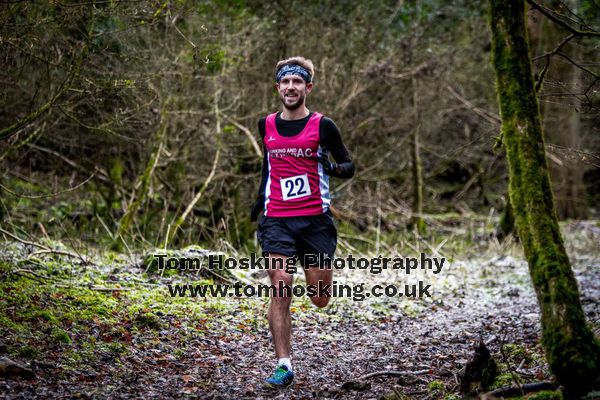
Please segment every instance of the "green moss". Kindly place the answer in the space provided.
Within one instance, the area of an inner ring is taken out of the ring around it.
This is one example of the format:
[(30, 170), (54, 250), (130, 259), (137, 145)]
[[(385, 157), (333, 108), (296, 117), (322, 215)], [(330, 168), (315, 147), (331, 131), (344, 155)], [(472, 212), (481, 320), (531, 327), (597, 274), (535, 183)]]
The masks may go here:
[(431, 392), (444, 391), (445, 389), (445, 385), (443, 382), (436, 380), (434, 380), (428, 384), (428, 390)]
[(52, 339), (57, 343), (70, 345), (72, 342), (70, 337), (68, 333), (62, 329), (56, 328), (52, 331), (51, 335)]
[(118, 355), (119, 354), (123, 354), (127, 352), (127, 347), (121, 343), (117, 342), (111, 342), (106, 345), (107, 350), (114, 354)]
[(171, 277), (179, 274), (179, 271), (176, 269), (167, 269), (169, 270), (165, 270), (163, 274), (164, 277)]
[(48, 322), (54, 323), (58, 322), (55, 316), (50, 311), (46, 310), (40, 310), (33, 313), (33, 317), (40, 318)]
[(109, 177), (111, 181), (118, 185), (121, 185), (123, 180), (122, 177), (123, 177), (124, 167), (123, 163), (120, 158), (113, 157), (109, 159), (109, 166), (108, 171)]
[(11, 319), (11, 318), (4, 314), (0, 310), (0, 327), (8, 329), (17, 332), (21, 332), (23, 333), (27, 331), (27, 327), (24, 325), (16, 322)]
[(25, 345), (18, 350), (18, 356), (20, 357), (33, 359), (34, 358), (39, 354), (39, 351), (34, 347), (27, 345)]
[[(210, 318), (212, 312), (206, 310), (206, 303), (190, 301), (186, 298), (170, 298), (164, 288), (115, 292), (94, 291), (84, 286), (88, 281), (106, 285), (107, 273), (101, 268), (78, 268), (60, 285), (69, 284), (73, 287), (57, 287), (55, 279), (42, 282), (21, 275), (7, 274), (0, 282), (0, 335), (11, 337), (11, 343), (3, 349), (12, 356), (50, 360), (64, 366), (63, 372), (80, 371), (83, 366), (96, 363), (103, 357), (112, 357), (118, 364), (118, 356), (128, 352), (132, 339), (139, 335), (156, 340), (157, 331), (164, 326), (163, 318), (181, 323), (203, 320), (200, 331), (194, 331), (194, 335), (202, 335), (202, 329), (212, 329), (217, 327)], [(42, 264), (37, 272), (49, 276), (54, 270), (58, 276), (75, 268), (69, 264), (57, 260)], [(0, 262), (0, 269), (9, 271), (14, 268), (14, 264)], [(119, 264), (120, 254), (107, 255), (114, 260), (111, 265)], [(227, 305), (217, 302), (216, 309), (230, 310)], [(120, 274), (118, 267), (111, 268), (111, 274)], [(204, 279), (189, 283), (211, 283)], [(183, 356), (185, 350), (179, 349), (179, 356)], [(182, 335), (188, 335), (186, 330)]]
[(503, 373), (498, 375), (497, 375), (494, 381), (490, 387), (490, 389), (496, 389), (501, 387), (510, 386), (514, 384), (513, 376), (509, 373)]
[(506, 344), (503, 346), (503, 350), (511, 362), (518, 364), (524, 360), (526, 364), (532, 363), (533, 359), (532, 355), (529, 353), (525, 347), (514, 344)]
[(401, 393), (395, 392), (391, 392), (385, 394), (380, 397), (380, 400), (407, 400), (411, 398)]
[(446, 394), (443, 399), (446, 400), (460, 400), (461, 398), (461, 397), (455, 394)]
[(558, 391), (540, 391), (527, 398), (529, 400), (562, 400), (563, 398), (562, 394)]
[(153, 329), (160, 329), (161, 325), (160, 319), (154, 314), (147, 312), (142, 312), (137, 315), (134, 320), (138, 327), (147, 327)]
[(86, 321), (104, 317), (109, 319), (113, 317), (113, 313), (117, 310), (119, 301), (108, 292), (99, 292), (83, 288), (74, 288), (72, 289), (66, 289), (64, 293), (67, 295), (70, 300), (68, 304), (65, 304), (66, 308), (64, 316), (70, 319), (80, 319)]
[[(178, 359), (182, 358), (186, 354), (186, 350), (182, 348), (178, 348), (174, 351), (173, 355)], [(183, 344), (184, 346), (186, 345), (184, 344)]]

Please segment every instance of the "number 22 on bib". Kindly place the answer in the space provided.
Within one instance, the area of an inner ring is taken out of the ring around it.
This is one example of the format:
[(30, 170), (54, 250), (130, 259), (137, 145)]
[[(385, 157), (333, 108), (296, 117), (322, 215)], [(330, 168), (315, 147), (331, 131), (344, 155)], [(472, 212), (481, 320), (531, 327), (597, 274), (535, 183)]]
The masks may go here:
[(310, 195), (311, 193), (309, 182), (307, 174), (303, 174), (305, 175), (300, 175), (286, 178), (282, 178), (280, 181), (282, 193), (282, 197), (284, 201), (305, 197)]

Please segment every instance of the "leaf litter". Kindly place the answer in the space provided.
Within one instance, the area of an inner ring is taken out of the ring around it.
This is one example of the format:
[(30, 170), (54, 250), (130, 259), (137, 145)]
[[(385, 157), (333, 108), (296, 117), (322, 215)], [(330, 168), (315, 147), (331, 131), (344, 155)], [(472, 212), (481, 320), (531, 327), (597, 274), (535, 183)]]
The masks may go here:
[[(378, 398), (391, 391), (412, 398), (430, 399), (460, 397), (457, 375), (469, 359), (477, 342), (483, 340), (505, 373), (512, 370), (523, 382), (551, 379), (540, 344), (539, 310), (526, 265), (518, 244), (503, 245), (484, 239), (469, 253), (439, 250), (439, 254), (448, 258), (448, 263), (438, 275), (423, 270), (409, 276), (390, 270), (377, 274), (359, 270), (335, 271), (335, 280), (348, 284), (405, 283), (423, 280), (432, 285), (432, 299), (369, 298), (362, 301), (335, 297), (326, 309), (316, 309), (307, 298), (296, 298), (292, 305), (293, 332), (292, 357), (296, 377), (291, 387), (281, 390), (265, 389), (262, 383), (276, 365), (266, 317), (269, 299), (247, 298), (170, 298), (165, 284), (190, 281), (189, 276), (145, 273), (142, 265), (120, 255), (90, 257), (92, 266), (56, 254), (30, 263), (27, 257), (33, 250), (14, 242), (1, 243), (0, 353), (34, 375), (0, 377), (0, 396), (7, 398), (103, 398), (302, 399), (312, 398), (367, 399)], [(593, 223), (578, 222), (562, 226), (581, 293), (582, 305), (589, 321), (598, 333), (600, 293), (600, 233)], [(207, 277), (194, 277), (194, 283), (213, 283)], [(384, 373), (361, 381), (361, 376), (379, 371)], [(304, 282), (300, 272), (296, 281)]]

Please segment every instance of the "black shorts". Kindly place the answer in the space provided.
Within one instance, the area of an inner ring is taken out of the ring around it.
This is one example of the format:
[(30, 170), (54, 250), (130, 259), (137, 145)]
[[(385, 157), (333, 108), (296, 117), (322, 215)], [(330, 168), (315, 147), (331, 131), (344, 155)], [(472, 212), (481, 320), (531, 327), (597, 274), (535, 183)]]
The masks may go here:
[[(263, 251), (263, 256), (269, 253), (276, 253), (291, 257), (297, 256), (303, 267), (313, 266), (317, 265), (322, 266), (328, 259), (333, 257), (337, 244), (337, 232), (331, 212), (327, 211), (326, 213), (314, 216), (284, 217), (270, 217), (262, 215), (258, 222), (258, 239)], [(307, 260), (309, 265), (305, 265)]]

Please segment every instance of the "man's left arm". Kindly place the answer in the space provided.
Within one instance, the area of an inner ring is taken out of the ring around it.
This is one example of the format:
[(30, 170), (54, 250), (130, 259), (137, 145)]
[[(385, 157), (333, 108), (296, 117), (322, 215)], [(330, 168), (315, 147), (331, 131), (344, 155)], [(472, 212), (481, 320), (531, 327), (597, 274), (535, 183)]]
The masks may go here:
[(334, 122), (329, 118), (323, 117), (320, 122), (320, 142), (326, 150), (330, 151), (336, 163), (333, 163), (325, 156), (320, 157), (319, 161), (323, 166), (327, 175), (345, 179), (349, 179), (354, 175), (355, 167), (349, 152), (343, 142), (340, 131)]

